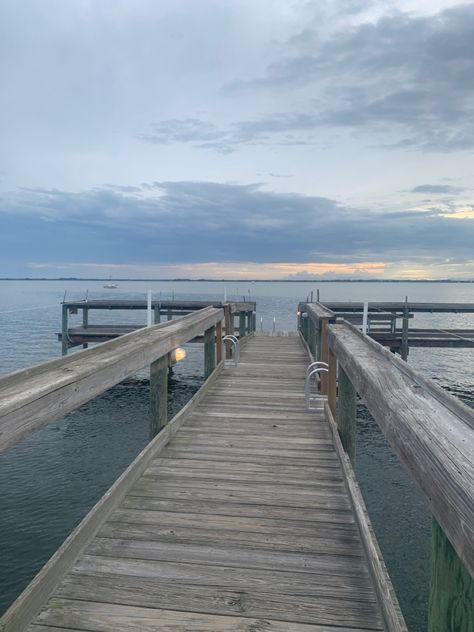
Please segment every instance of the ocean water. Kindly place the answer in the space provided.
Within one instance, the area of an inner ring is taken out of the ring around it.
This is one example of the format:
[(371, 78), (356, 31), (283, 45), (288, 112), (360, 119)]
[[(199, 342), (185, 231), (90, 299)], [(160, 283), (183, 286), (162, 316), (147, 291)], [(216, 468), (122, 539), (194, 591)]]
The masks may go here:
[[(70, 532), (149, 440), (147, 372), (141, 372), (0, 455), (0, 613), (14, 600)], [(161, 299), (222, 299), (225, 291), (229, 299), (257, 300), (257, 327), (271, 331), (274, 319), (278, 330), (295, 329), (297, 303), (319, 288), (321, 300), (351, 300), (364, 301), (405, 300), (448, 302), (474, 302), (474, 284), (434, 283), (306, 283), (142, 282), (119, 282), (117, 290), (105, 290), (102, 282), (80, 281), (0, 281), (0, 375), (61, 355), (56, 333), (60, 330), (61, 313), (60, 303), (63, 299), (100, 298), (144, 298), (149, 288)], [(357, 475), (376, 534), (410, 630), (416, 632), (425, 631), (429, 572), (431, 519), (422, 499), (363, 405), (358, 405)], [(408, 362), (474, 408), (474, 354), (472, 349), (411, 349)], [(175, 368), (170, 384), (169, 415), (174, 415), (199, 387), (203, 380), (203, 356), (201, 345), (187, 345), (188, 357)], [(474, 315), (432, 315), (416, 314), (414, 324), (418, 326), (462, 328), (474, 327)], [(90, 323), (121, 322), (145, 323), (145, 312), (98, 312), (90, 314)]]

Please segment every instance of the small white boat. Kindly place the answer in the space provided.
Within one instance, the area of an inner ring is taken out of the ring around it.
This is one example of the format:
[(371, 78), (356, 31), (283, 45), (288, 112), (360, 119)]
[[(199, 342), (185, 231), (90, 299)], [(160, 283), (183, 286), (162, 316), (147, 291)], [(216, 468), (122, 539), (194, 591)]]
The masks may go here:
[(108, 283), (103, 286), (103, 287), (107, 289), (115, 289), (119, 286), (115, 283)]

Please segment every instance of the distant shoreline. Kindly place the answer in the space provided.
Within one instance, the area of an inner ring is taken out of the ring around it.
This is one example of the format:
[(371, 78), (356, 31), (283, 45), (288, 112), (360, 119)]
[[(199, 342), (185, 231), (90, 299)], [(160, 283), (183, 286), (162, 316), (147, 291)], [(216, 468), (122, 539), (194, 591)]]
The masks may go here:
[(474, 283), (474, 279), (375, 279), (371, 278), (367, 279), (352, 279), (348, 278), (334, 279), (321, 279), (317, 278), (311, 279), (228, 279), (202, 278), (197, 279), (185, 278), (92, 278), (70, 277), (39, 278), (29, 277), (0, 277), (0, 281), (38, 281), (42, 282), (57, 281), (61, 281), (78, 282), (83, 281), (106, 282), (200, 282), (227, 283)]

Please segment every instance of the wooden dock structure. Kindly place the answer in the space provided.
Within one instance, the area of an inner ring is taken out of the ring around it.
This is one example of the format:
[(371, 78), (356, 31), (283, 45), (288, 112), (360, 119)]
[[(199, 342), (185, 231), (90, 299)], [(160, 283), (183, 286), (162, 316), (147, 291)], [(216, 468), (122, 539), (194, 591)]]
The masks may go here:
[[(62, 327), (57, 336), (62, 345), (62, 354), (66, 355), (70, 348), (81, 346), (86, 349), (91, 344), (106, 342), (146, 326), (145, 324), (125, 324), (121, 323), (105, 324), (90, 323), (90, 314), (99, 311), (131, 311), (135, 312), (147, 310), (149, 303), (145, 300), (113, 299), (85, 299), (74, 301), (63, 301), (62, 306)], [(252, 301), (230, 301), (220, 302), (188, 300), (160, 300), (151, 300), (150, 306), (153, 314), (153, 323), (158, 324), (164, 320), (169, 321), (176, 317), (181, 317), (207, 307), (224, 308), (227, 333), (234, 333), (242, 338), (256, 328), (256, 303)], [(69, 327), (69, 315), (82, 313), (82, 324), (73, 327)], [(198, 337), (188, 342), (202, 342), (202, 337)]]
[[(0, 379), (0, 450), (98, 394), (141, 367), (150, 364), (152, 440), (79, 525), (0, 620), (1, 632), (55, 632), (59, 630), (99, 632), (226, 632), (359, 632), (373, 630), (402, 631), (406, 628), (351, 466), (355, 459), (355, 399), (358, 392), (423, 495), (434, 516), (433, 554), (429, 632), (471, 632), (474, 624), (474, 412), (443, 391), (349, 323), (333, 323), (328, 309), (319, 304), (310, 306), (311, 322), (304, 334), (268, 335), (251, 333), (240, 340), (240, 359), (226, 360), (222, 340), (225, 329), (224, 308), (207, 307), (178, 319), (133, 332), (104, 344)], [(166, 420), (167, 356), (174, 348), (204, 332), (206, 383), (171, 421)], [(307, 406), (304, 389), (308, 362), (327, 359), (327, 371)]]
[[(410, 347), (451, 348), (474, 348), (474, 327), (453, 329), (444, 327), (434, 328), (415, 328), (409, 325), (416, 313), (443, 314), (474, 314), (474, 303), (446, 303), (392, 302), (371, 302), (367, 304), (367, 333), (375, 340), (392, 351), (400, 354), (403, 360), (407, 359)], [(320, 309), (325, 308), (328, 321), (344, 320), (359, 327), (362, 325), (364, 304), (360, 302), (339, 302), (309, 303), (300, 303), (298, 307), (300, 329), (307, 326), (306, 318), (311, 318), (311, 312), (307, 311), (307, 306), (316, 305)]]

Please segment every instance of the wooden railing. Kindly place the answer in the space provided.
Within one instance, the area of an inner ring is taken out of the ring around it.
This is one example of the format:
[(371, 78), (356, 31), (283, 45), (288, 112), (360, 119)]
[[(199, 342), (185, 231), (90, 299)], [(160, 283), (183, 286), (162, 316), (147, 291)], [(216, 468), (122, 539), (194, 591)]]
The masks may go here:
[(156, 434), (166, 423), (167, 399), (168, 353), (204, 332), (204, 372), (206, 379), (221, 360), (222, 340), (222, 321), (225, 309), (208, 307), (181, 318), (141, 329), (95, 347), (30, 368), (13, 373), (0, 379), (0, 451), (12, 446), (26, 436), (78, 407), (146, 366), (150, 366), (151, 420), (152, 435)]
[(299, 309), (299, 329), (315, 358), (327, 361), (329, 365), (328, 382), (324, 391), (328, 396), (328, 415), (335, 418), (343, 446), (353, 463), (355, 459), (356, 415), (356, 395), (360, 396), (401, 462), (419, 488), (433, 516), (433, 535), (429, 621), (429, 632), (467, 632), (474, 628), (474, 411), (455, 398), (347, 322), (335, 323), (332, 315), (321, 304), (309, 304)]

